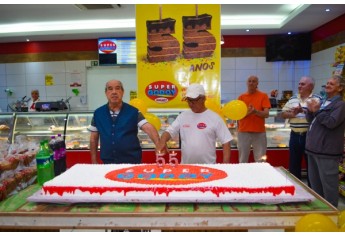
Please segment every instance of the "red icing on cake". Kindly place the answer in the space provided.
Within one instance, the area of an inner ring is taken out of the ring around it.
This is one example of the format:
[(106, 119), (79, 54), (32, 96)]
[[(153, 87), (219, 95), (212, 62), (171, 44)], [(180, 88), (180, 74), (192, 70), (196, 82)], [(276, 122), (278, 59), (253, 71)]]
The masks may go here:
[(51, 186), (47, 187), (43, 187), (43, 191), (47, 194), (47, 193), (52, 194), (56, 193), (61, 196), (65, 193), (72, 193), (74, 194), (77, 189), (83, 192), (89, 192), (90, 194), (97, 193), (101, 195), (107, 191), (114, 192), (124, 192), (124, 196), (126, 196), (126, 193), (134, 191), (137, 192), (145, 192), (149, 191), (154, 193), (155, 195), (160, 194), (165, 194), (169, 197), (169, 193), (176, 191), (177, 192), (200, 191), (201, 192), (211, 192), (217, 196), (218, 198), (220, 194), (229, 193), (272, 193), (273, 196), (279, 195), (284, 191), (289, 194), (294, 195), (296, 189), (292, 186), (288, 186), (263, 188), (239, 188), (217, 187), (199, 187), (195, 188), (181, 187), (174, 187), (170, 188), (160, 187), (151, 188), (125, 187), (70, 187), (66, 186), (64, 187)]

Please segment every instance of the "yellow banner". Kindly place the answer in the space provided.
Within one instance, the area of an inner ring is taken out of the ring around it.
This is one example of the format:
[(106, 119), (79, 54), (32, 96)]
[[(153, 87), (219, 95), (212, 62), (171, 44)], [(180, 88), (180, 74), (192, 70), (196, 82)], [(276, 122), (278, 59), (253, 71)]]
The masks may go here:
[(221, 35), (220, 26), (220, 5), (208, 4), (166, 4), (162, 5), (154, 4), (140, 4), (136, 6), (136, 33), (137, 55), (137, 68), (138, 98), (143, 100), (149, 108), (188, 108), (188, 103), (181, 101), (189, 84), (194, 83), (199, 83), (203, 85), (205, 89), (207, 98), (220, 105), (220, 57), (221, 59), (220, 40)]

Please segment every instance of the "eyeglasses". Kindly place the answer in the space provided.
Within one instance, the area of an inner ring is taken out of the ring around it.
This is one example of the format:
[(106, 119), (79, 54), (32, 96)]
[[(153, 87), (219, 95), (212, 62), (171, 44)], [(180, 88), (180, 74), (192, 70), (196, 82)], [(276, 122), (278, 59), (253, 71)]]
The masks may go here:
[(202, 97), (198, 96), (200, 97), (194, 99), (188, 98), (186, 98), (186, 101), (190, 103), (194, 103), (199, 101)]

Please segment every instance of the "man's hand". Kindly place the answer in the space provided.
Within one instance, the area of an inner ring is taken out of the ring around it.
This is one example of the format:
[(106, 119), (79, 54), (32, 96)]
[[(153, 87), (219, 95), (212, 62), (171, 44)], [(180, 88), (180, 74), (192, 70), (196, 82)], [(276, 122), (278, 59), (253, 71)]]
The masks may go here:
[(298, 106), (291, 109), (291, 111), (293, 115), (294, 118), (298, 113), (303, 113), (304, 112), (302, 107), (300, 103)]

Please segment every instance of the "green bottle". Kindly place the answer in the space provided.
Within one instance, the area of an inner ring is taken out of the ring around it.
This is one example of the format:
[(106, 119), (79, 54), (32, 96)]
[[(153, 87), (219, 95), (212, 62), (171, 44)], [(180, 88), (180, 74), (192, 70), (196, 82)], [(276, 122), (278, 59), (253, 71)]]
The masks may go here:
[(53, 166), (53, 174), (52, 172), (53, 177), (55, 177), (54, 168), (54, 153), (52, 149), (49, 145), (49, 144), (48, 140), (44, 140), (44, 145), (45, 149), (49, 152), (50, 156), (50, 161)]
[(40, 148), (37, 154), (36, 153), (37, 173), (37, 181), (39, 185), (43, 185), (45, 182), (50, 180), (54, 178), (54, 167), (52, 162), (51, 161), (51, 157), (49, 152), (45, 146), (45, 141), (41, 141), (40, 144)]

